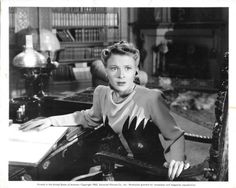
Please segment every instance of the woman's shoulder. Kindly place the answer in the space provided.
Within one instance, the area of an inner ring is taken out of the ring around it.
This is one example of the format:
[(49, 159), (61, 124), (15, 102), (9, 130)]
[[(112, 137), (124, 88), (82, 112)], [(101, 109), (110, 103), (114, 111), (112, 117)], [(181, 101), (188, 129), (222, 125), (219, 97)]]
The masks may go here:
[(95, 88), (94, 93), (94, 95), (99, 95), (100, 96), (105, 94), (105, 92), (106, 94), (109, 88), (108, 86), (100, 85), (99, 85)]
[(141, 86), (137, 85), (137, 89), (136, 90), (137, 94), (139, 94), (146, 97), (146, 96), (150, 98), (155, 98), (159, 96), (162, 96), (163, 94), (163, 92), (162, 91), (158, 89), (154, 89)]

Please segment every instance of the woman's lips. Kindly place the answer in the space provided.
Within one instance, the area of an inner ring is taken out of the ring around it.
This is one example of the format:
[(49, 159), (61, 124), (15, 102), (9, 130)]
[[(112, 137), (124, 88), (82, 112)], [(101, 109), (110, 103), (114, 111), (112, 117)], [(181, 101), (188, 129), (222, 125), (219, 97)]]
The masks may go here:
[(122, 86), (126, 84), (126, 82), (117, 82), (118, 87), (119, 86)]

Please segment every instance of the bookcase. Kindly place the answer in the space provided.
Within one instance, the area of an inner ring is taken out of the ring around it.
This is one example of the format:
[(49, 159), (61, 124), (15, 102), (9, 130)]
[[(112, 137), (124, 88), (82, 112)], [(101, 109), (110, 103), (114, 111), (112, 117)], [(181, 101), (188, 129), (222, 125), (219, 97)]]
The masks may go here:
[[(59, 67), (52, 72), (52, 77), (49, 90), (56, 90), (66, 88), (75, 90), (84, 88), (92, 85), (90, 70), (90, 65), (94, 60), (99, 59), (101, 51), (107, 46), (122, 39), (126, 39), (127, 17), (126, 9), (106, 7), (12, 7), (9, 12), (10, 23), (9, 27), (11, 32), (10, 37), (11, 53), (12, 51), (11, 60), (16, 55), (13, 49), (16, 43), (15, 38), (16, 34), (22, 29), (29, 27), (29, 26), (36, 29), (47, 29), (56, 34), (61, 46), (61, 50), (55, 54), (55, 59), (59, 62)], [(121, 23), (126, 26), (121, 27)]]
[(108, 45), (118, 41), (121, 39), (120, 34), (120, 8), (94, 7), (72, 7), (60, 8), (56, 8), (50, 8), (51, 29), (56, 35), (60, 42), (61, 46), (61, 50), (58, 56), (58, 61), (60, 65), (59, 69), (58, 69), (53, 72), (53, 76), (56, 81), (71, 81), (76, 80), (85, 83), (90, 83), (87, 85), (84, 86), (90, 86), (91, 82), (90, 63), (95, 60), (100, 58), (101, 51)]
[(120, 39), (119, 14), (119, 8), (83, 7), (77, 8), (51, 8), (51, 19), (52, 29), (56, 34), (58, 38), (61, 43), (63, 50), (59, 56), (60, 63), (75, 62), (91, 61), (96, 59), (100, 57), (100, 53), (104, 46), (112, 42), (118, 41)]

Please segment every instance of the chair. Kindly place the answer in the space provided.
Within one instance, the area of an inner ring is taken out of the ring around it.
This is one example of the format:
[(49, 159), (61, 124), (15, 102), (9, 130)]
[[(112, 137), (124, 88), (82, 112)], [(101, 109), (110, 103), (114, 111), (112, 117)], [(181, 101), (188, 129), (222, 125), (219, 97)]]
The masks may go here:
[[(204, 159), (198, 164), (192, 166), (186, 170), (183, 171), (176, 181), (228, 181), (228, 126), (227, 122), (228, 116), (228, 53), (225, 53), (224, 62), (221, 71), (221, 83), (218, 88), (218, 93), (215, 105), (215, 114), (216, 118), (212, 133), (212, 137), (208, 137), (189, 133), (184, 134), (186, 140), (194, 142), (200, 142), (206, 144), (211, 144), (208, 157)], [(137, 174), (143, 177), (144, 180), (160, 180), (162, 181), (167, 180), (168, 169), (162, 166), (151, 164), (145, 161), (138, 160), (130, 157), (127, 157), (124, 149), (118, 137), (109, 127), (103, 126), (106, 130), (106, 136), (101, 140), (101, 144), (97, 153), (95, 154), (93, 159), (96, 164), (101, 166), (100, 170), (85, 175), (81, 175), (73, 179), (78, 181), (85, 180), (100, 180), (109, 181), (118, 180), (116, 175), (122, 172), (122, 168), (130, 174)], [(136, 180), (132, 177), (127, 177), (127, 172), (126, 174), (125, 180)]]
[[(228, 53), (225, 53), (223, 69), (221, 71), (221, 83), (218, 88), (218, 93), (217, 98), (215, 104), (215, 113), (216, 119), (214, 125), (212, 134), (212, 138), (206, 137), (199, 135), (194, 135), (187, 133), (184, 134), (186, 140), (197, 141), (195, 142), (211, 143), (209, 154), (210, 157), (205, 159), (202, 163), (192, 166), (186, 170), (183, 171), (177, 180), (186, 181), (228, 181), (228, 122), (227, 124), (228, 116)], [(138, 172), (145, 176), (150, 174), (153, 180), (166, 179), (168, 171), (169, 170), (161, 166), (156, 166), (143, 161), (142, 161), (119, 154), (119, 152), (111, 152), (113, 151), (103, 150), (104, 151), (97, 152), (94, 157), (95, 162), (101, 165), (101, 169), (103, 180), (109, 181), (110, 180), (116, 180), (114, 176), (117, 170), (115, 163), (123, 166), (127, 169), (132, 169), (133, 172)], [(114, 145), (112, 150), (114, 151)]]

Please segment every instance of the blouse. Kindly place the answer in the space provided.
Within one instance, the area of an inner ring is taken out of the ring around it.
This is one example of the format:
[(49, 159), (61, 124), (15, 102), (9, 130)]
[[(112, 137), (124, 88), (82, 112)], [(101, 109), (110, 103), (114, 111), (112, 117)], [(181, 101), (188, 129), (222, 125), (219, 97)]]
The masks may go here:
[(100, 86), (96, 87), (93, 97), (93, 105), (90, 109), (79, 111), (69, 114), (49, 117), (53, 126), (70, 126), (81, 125), (86, 128), (94, 128), (102, 124), (108, 124), (119, 137), (128, 154), (128, 155), (151, 162), (156, 163), (173, 160), (184, 161), (184, 131), (179, 128), (172, 116), (161, 91), (157, 89), (151, 89), (137, 85), (136, 86), (132, 93), (127, 96), (121, 103), (115, 103), (112, 98), (112, 92), (115, 92), (108, 86)]

